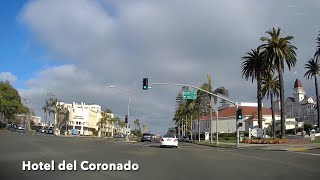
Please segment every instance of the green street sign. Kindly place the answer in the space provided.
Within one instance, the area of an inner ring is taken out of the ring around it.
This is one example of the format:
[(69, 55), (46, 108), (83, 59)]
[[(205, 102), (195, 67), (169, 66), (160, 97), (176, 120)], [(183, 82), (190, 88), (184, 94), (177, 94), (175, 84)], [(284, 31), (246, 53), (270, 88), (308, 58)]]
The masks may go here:
[(197, 99), (197, 92), (195, 91), (183, 91), (183, 99), (188, 99), (193, 100)]

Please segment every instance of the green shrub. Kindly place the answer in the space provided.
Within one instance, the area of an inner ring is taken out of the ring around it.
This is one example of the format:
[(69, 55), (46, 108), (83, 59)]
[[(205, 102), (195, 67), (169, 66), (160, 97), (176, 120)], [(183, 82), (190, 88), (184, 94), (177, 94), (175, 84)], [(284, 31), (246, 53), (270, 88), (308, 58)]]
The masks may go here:
[(94, 130), (93, 133), (94, 136), (98, 136), (98, 130)]

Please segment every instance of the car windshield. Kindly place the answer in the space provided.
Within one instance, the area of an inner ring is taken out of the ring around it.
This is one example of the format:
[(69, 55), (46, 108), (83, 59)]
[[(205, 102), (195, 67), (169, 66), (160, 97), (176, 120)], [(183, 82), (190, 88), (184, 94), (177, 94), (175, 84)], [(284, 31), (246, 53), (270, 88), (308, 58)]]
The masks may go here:
[(167, 138), (175, 138), (175, 136), (171, 134), (166, 134), (162, 137)]

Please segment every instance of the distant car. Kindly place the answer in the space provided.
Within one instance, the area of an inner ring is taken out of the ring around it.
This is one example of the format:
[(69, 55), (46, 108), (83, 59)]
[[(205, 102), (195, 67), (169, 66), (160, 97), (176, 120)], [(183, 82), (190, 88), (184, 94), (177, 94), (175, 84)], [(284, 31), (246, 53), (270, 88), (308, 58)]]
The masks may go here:
[(141, 142), (148, 141), (150, 141), (150, 143), (152, 138), (150, 133), (143, 133), (142, 135)]
[(44, 128), (42, 128), (40, 132), (43, 133), (45, 133), (46, 129)]
[(176, 136), (172, 134), (166, 134), (163, 136), (162, 137), (160, 141), (160, 147), (172, 147), (177, 148), (178, 146), (178, 140)]
[(22, 126), (18, 126), (18, 130), (24, 130), (26, 129)]
[(184, 142), (190, 142), (190, 140), (188, 136), (184, 136), (182, 137), (183, 141)]
[(53, 132), (53, 128), (49, 128), (47, 131), (47, 134), (55, 134)]
[(152, 139), (156, 139), (156, 135), (152, 134), (150, 135)]

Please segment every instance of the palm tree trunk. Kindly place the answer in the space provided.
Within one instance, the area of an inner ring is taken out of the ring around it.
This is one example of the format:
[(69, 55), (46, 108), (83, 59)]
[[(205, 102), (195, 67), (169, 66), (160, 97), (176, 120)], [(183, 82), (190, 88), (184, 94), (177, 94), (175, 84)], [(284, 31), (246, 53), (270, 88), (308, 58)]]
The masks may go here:
[(257, 79), (257, 91), (258, 107), (258, 120), (259, 128), (263, 129), (262, 128), (262, 104), (261, 89), (261, 79), (260, 74), (258, 74)]
[(278, 63), (278, 70), (280, 85), (280, 106), (281, 122), (281, 138), (282, 140), (285, 136), (285, 128), (286, 130), (285, 124), (286, 120), (285, 122), (285, 111), (284, 107), (285, 109), (284, 102), (284, 88), (283, 77), (283, 73), (281, 63)]
[(272, 117), (272, 129), (273, 137), (275, 137), (275, 117), (273, 103), (273, 94), (270, 94), (271, 103)]
[(317, 124), (318, 122), (317, 127), (318, 131), (320, 127), (319, 128), (320, 124), (320, 109), (318, 105), (319, 105), (319, 99), (318, 90), (317, 75), (315, 75), (315, 84), (316, 94), (317, 108)]

